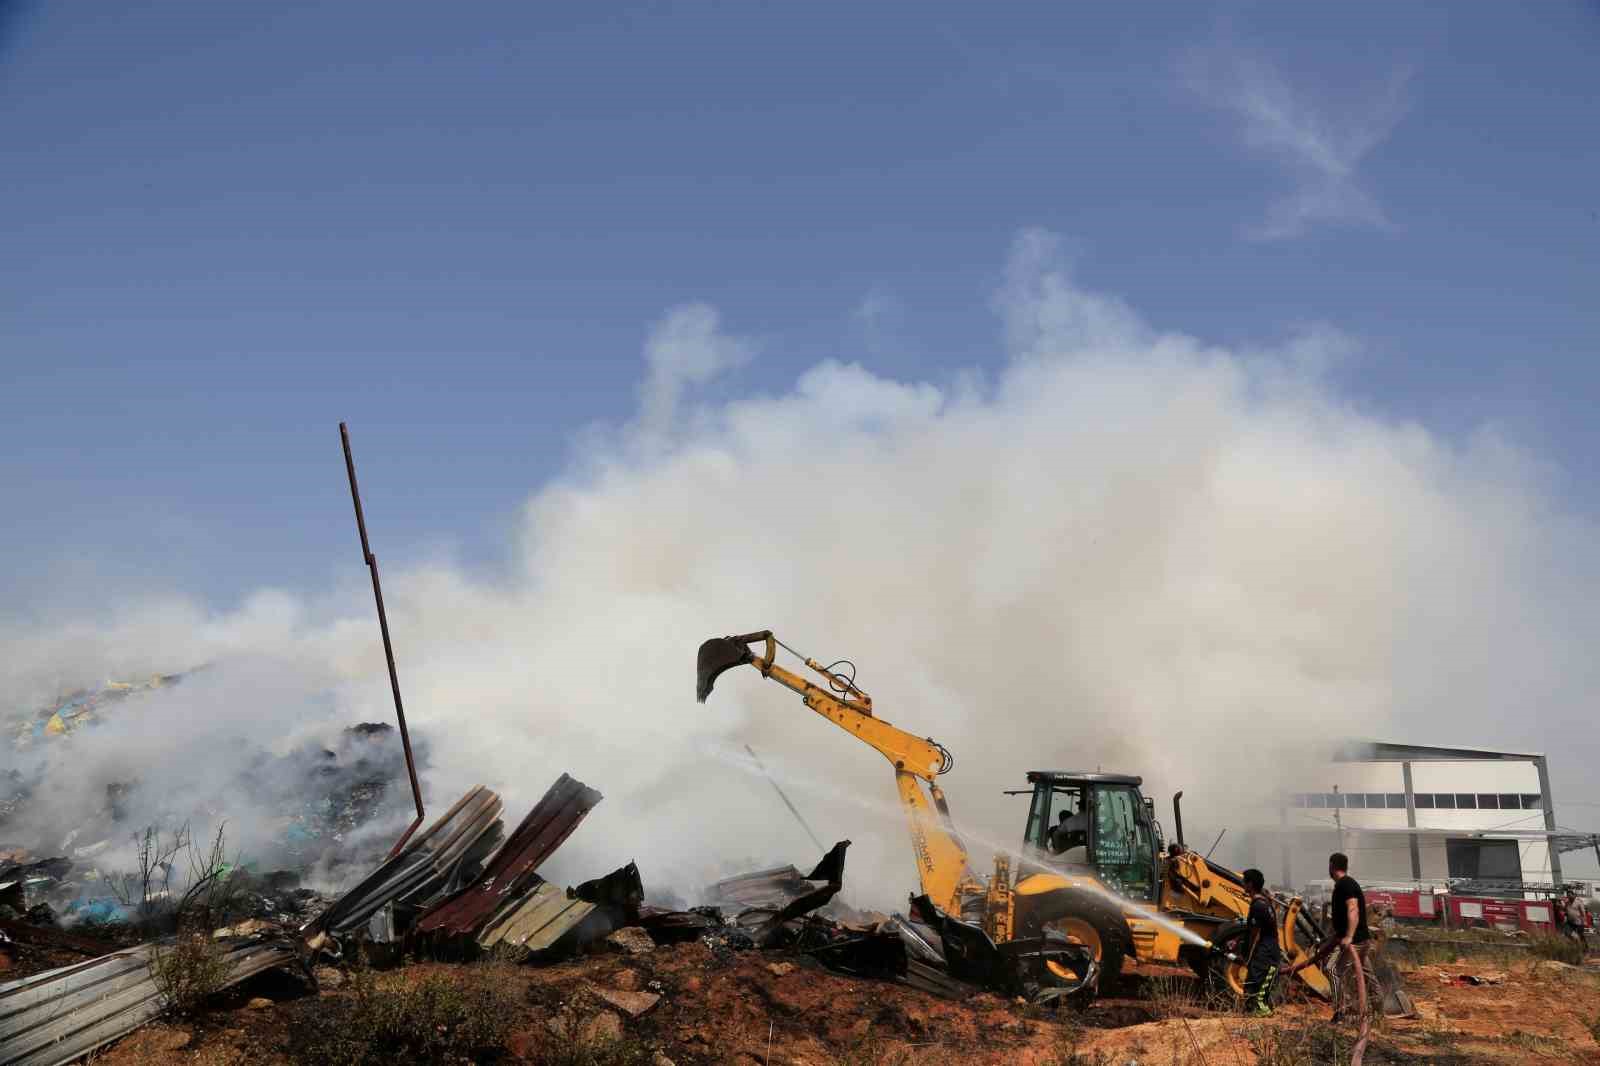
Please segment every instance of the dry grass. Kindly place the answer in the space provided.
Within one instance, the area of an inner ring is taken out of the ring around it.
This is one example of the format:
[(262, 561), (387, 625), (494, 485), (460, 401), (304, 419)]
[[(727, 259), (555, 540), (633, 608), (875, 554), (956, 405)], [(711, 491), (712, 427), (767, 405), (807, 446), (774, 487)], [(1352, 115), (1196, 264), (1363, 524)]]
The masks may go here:
[(1561, 936), (1547, 935), (1535, 937), (1530, 940), (1531, 953), (1535, 958), (1559, 961), (1575, 966), (1582, 965), (1585, 956), (1582, 947), (1577, 941)]
[(1579, 942), (1557, 934), (1511, 935), (1497, 929), (1453, 929), (1419, 926), (1407, 928), (1402, 935), (1410, 953), (1419, 964), (1450, 963), (1457, 957), (1510, 961), (1521, 958), (1553, 959), (1575, 965), (1581, 964), (1583, 955)]
[[(292, 1062), (306, 1066), (372, 1066), (400, 1062), (431, 1066), (453, 1066), (457, 1063), (491, 1061), (503, 1054), (504, 1043), (522, 1005), (514, 987), (496, 967), (473, 966), (453, 974), (433, 973), (411, 982), (397, 975), (377, 977), (363, 968), (352, 973), (350, 995), (314, 1000), (290, 1030), (287, 1052)], [(554, 1058), (548, 1061), (573, 1066), (619, 1066), (639, 1060), (611, 1053), (607, 1058)]]
[(1511, 1033), (1501, 1036), (1498, 1042), (1517, 1051), (1543, 1058), (1570, 1059), (1569, 1050), (1565, 1041), (1555, 1037), (1515, 1030)]
[(1252, 1026), (1245, 1031), (1246, 1039), (1256, 1058), (1257, 1066), (1311, 1066), (1315, 1064), (1348, 1062), (1356, 1038), (1354, 1034), (1342, 1031), (1327, 1023), (1318, 1023), (1300, 1028), (1265, 1026)]
[(1201, 1005), (1202, 990), (1200, 982), (1193, 979), (1169, 975), (1160, 975), (1148, 979), (1140, 990), (1141, 998), (1150, 1004), (1154, 1018), (1158, 1020), (1165, 1020), (1185, 1014), (1191, 1008)]

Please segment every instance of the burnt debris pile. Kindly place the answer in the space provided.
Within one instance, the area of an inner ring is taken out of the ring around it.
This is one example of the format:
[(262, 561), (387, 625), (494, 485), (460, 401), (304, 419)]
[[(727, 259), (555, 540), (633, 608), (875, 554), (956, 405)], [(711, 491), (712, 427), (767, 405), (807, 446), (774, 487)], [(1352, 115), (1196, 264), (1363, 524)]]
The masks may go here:
[[(658, 946), (697, 941), (708, 946), (714, 965), (757, 950), (808, 957), (840, 973), (907, 984), (955, 999), (974, 990), (950, 975), (945, 937), (920, 918), (862, 914), (839, 904), (848, 840), (837, 843), (807, 874), (792, 866), (754, 871), (707, 886), (708, 906), (665, 908), (646, 904), (643, 875), (632, 861), (571, 887), (546, 881), (538, 871), (601, 800), (601, 793), (564, 773), (508, 834), (502, 798), (490, 788), (474, 787), (336, 898), (324, 898), (302, 886), (295, 871), (224, 870), (219, 874), (247, 903), (211, 935), (225, 954), (226, 985), (272, 969), (288, 970), (312, 985), (315, 961), (353, 957), (381, 965), (409, 954), (445, 959), (495, 958), (541, 965), (600, 950), (645, 953)], [(24, 1061), (41, 1066), (70, 1062), (159, 1016), (168, 1006), (150, 963), (171, 937), (159, 938), (0, 985), (0, 1062)], [(30, 922), (17, 905), (67, 896), (84, 909), (79, 860), (64, 857), (22, 862), (8, 858), (0, 882), (0, 906), (6, 907), (0, 951), (14, 950), (18, 938), (87, 956), (105, 943)], [(368, 791), (358, 781), (362, 773), (395, 770), (380, 756), (319, 752), (305, 764), (307, 782), (333, 783), (311, 807), (335, 813), (302, 822), (328, 837), (362, 824)], [(367, 728), (349, 733), (350, 750), (383, 737), (382, 730)], [(333, 765), (364, 768), (351, 777), (324, 771)]]

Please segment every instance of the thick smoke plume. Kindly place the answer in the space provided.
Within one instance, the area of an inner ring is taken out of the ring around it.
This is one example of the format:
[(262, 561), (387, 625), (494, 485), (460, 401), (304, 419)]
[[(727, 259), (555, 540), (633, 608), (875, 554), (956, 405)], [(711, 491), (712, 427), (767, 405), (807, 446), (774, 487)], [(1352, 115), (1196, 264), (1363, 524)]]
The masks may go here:
[[(502, 790), (515, 818), (564, 769), (603, 790), (607, 799), (556, 859), (551, 876), (577, 880), (637, 858), (647, 883), (684, 893), (740, 863), (815, 862), (814, 849), (742, 754), (750, 743), (825, 839), (852, 838), (846, 893), (855, 902), (894, 907), (912, 887), (913, 867), (884, 760), (748, 670), (727, 673), (704, 708), (690, 695), (695, 651), (702, 638), (767, 627), (821, 661), (850, 657), (884, 718), (949, 746), (958, 762), (944, 782), (959, 819), (1003, 844), (1020, 837), (1024, 800), (1002, 796), (1030, 767), (1112, 769), (1142, 774), (1154, 796), (1185, 788), (1195, 836), (1227, 825), (1320, 762), (1337, 739), (1365, 736), (1555, 750), (1556, 791), (1577, 795), (1594, 743), (1572, 740), (1595, 675), (1587, 527), (1563, 509), (1538, 465), (1490, 432), (1459, 442), (1352, 407), (1330, 380), (1352, 346), (1331, 330), (1312, 331), (1275, 350), (1229, 350), (1154, 329), (1120, 301), (1082, 289), (1058, 267), (1048, 236), (1021, 237), (997, 303), (1008, 350), (1000, 369), (946, 385), (888, 380), (855, 363), (824, 361), (779, 393), (696, 407), (691, 387), (751, 356), (707, 308), (674, 311), (653, 334), (637, 423), (590, 435), (568, 478), (538, 490), (527, 505), (515, 571), (487, 581), (441, 566), (385, 575), (413, 726), (432, 741), (427, 796), (436, 811), (477, 780)], [(90, 782), (122, 761), (157, 767), (175, 794), (228, 768), (225, 746), (195, 747), (222, 720), (280, 746), (354, 720), (388, 721), (388, 694), (369, 604), (358, 582), (320, 599), (265, 592), (231, 615), (207, 615), (181, 602), (140, 606), (69, 630), (8, 636), (3, 654), (12, 687), (246, 659), (207, 690), (209, 702), (152, 702), (144, 744), (116, 748), (89, 734), (71, 738)]]

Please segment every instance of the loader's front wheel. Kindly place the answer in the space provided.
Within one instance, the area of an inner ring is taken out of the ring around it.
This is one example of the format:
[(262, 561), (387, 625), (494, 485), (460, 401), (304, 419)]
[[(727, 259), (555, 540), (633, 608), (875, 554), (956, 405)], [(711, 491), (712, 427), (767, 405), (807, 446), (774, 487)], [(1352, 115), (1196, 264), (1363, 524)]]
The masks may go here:
[[(1207, 953), (1203, 975), (1209, 994), (1228, 1000), (1229, 1009), (1243, 1000), (1247, 968), (1246, 964), (1231, 962), (1221, 953)], [(1213, 943), (1224, 952), (1230, 952), (1241, 958), (1246, 955), (1248, 946), (1248, 926), (1241, 922), (1233, 922), (1222, 926), (1213, 937)]]
[[(1031, 897), (1019, 895), (1016, 899), (1018, 932), (1024, 936), (1039, 936), (1048, 929), (1062, 934), (1070, 941), (1088, 949), (1099, 968), (1098, 989), (1103, 994), (1116, 988), (1126, 958), (1133, 953), (1132, 939), (1123, 912), (1092, 894), (1072, 889), (1062, 889)], [(1077, 980), (1077, 975), (1054, 963), (1048, 963), (1049, 968), (1065, 981)]]

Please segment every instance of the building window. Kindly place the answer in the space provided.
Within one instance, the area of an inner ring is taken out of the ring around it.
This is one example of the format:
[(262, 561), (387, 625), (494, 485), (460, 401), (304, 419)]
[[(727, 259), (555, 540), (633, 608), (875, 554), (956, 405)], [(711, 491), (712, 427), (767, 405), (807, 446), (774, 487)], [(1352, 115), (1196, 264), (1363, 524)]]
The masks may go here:
[(1406, 805), (1404, 793), (1391, 793), (1386, 795), (1386, 805), (1388, 809), (1405, 809)]
[(1475, 794), (1455, 794), (1456, 809), (1476, 809), (1476, 798)]
[(1416, 793), (1413, 798), (1416, 809), (1434, 809), (1435, 805), (1435, 799), (1434, 794), (1428, 793)]
[(1384, 794), (1366, 794), (1366, 805), (1368, 809), (1383, 809), (1386, 805)]
[(1479, 794), (1476, 796), (1478, 809), (1489, 810), (1500, 809), (1499, 799), (1497, 794)]
[(1507, 810), (1515, 810), (1522, 808), (1521, 798), (1519, 794), (1499, 794), (1498, 799), (1500, 809)]
[(1456, 794), (1444, 793), (1434, 795), (1435, 804), (1438, 809), (1456, 809)]
[(1337, 793), (1328, 793), (1323, 796), (1325, 808), (1336, 809), (1344, 806), (1343, 797)]
[(1367, 806), (1364, 794), (1358, 793), (1345, 794), (1345, 804), (1347, 808), (1356, 809), (1363, 809)]
[(1542, 809), (1542, 796), (1539, 794), (1522, 794), (1521, 796), (1523, 809), (1532, 810), (1537, 810)]
[(1307, 794), (1303, 797), (1307, 808), (1322, 809), (1327, 806), (1325, 798), (1323, 794)]

